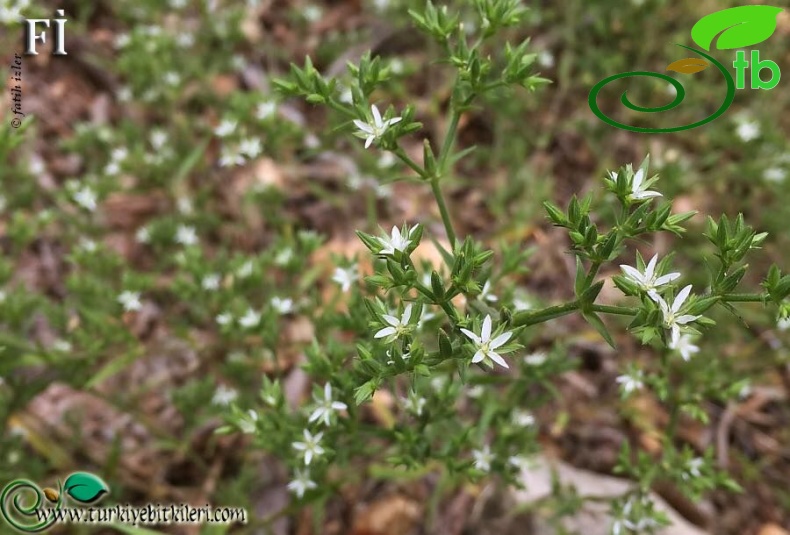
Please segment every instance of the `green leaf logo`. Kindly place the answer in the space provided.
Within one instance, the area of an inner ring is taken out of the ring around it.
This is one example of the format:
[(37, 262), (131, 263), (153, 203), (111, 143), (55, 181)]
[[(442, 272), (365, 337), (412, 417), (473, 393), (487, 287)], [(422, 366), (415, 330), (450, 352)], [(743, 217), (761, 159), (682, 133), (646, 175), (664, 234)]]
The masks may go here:
[(715, 46), (719, 49), (730, 49), (748, 47), (759, 43), (767, 39), (774, 33), (777, 24), (776, 17), (784, 9), (771, 6), (761, 5), (749, 5), (725, 9), (708, 15), (699, 20), (693, 27), (691, 31), (691, 38), (702, 48), (709, 51), (717, 35), (721, 34)]
[(63, 488), (66, 493), (73, 499), (82, 503), (90, 503), (96, 500), (103, 494), (109, 492), (109, 488), (103, 480), (93, 474), (85, 472), (75, 472), (68, 477), (65, 482)]

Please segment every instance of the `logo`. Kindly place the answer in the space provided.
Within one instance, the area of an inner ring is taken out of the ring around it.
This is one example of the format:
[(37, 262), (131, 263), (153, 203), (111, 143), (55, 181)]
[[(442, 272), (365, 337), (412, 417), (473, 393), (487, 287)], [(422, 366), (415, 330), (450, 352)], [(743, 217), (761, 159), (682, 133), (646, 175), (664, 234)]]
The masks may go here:
[[(667, 74), (644, 71), (634, 71), (617, 74), (603, 79), (591, 89), (588, 99), (589, 106), (595, 115), (608, 124), (617, 128), (642, 133), (668, 133), (691, 129), (707, 124), (724, 114), (734, 100), (736, 89), (745, 89), (747, 84), (746, 69), (751, 66), (751, 75), (748, 81), (751, 89), (771, 90), (778, 85), (781, 75), (779, 67), (775, 62), (760, 58), (759, 50), (752, 50), (749, 55), (744, 51), (737, 51), (733, 64), (736, 74), (735, 80), (725, 66), (707, 53), (715, 43), (716, 48), (722, 50), (750, 47), (768, 39), (775, 32), (777, 15), (784, 9), (765, 5), (750, 5), (725, 9), (705, 16), (692, 27), (691, 38), (702, 50), (680, 44), (676, 45), (699, 56), (677, 60), (667, 65), (667, 70), (685, 74), (695, 74), (713, 65), (723, 76), (727, 89), (724, 100), (717, 110), (707, 117), (693, 123), (675, 127), (655, 128), (631, 126), (612, 119), (601, 111), (597, 103), (598, 94), (609, 83), (620, 79), (640, 76), (656, 78), (666, 81), (673, 86), (676, 92), (675, 98), (667, 105), (654, 107), (639, 106), (630, 101), (625, 90), (619, 99), (625, 107), (636, 112), (655, 113), (670, 110), (676, 107), (684, 100), (686, 92), (681, 83)], [(762, 72), (770, 72), (770, 78), (764, 79)]]
[[(47, 30), (42, 30), (40, 34), (36, 34), (36, 25), (40, 23), (49, 29), (52, 19), (24, 19), (25, 29), (25, 42), (26, 46), (25, 55), (38, 55), (36, 48), (36, 41), (40, 40), (42, 44), (46, 43)], [(65, 30), (64, 26), (67, 21), (65, 18), (54, 19), (54, 26), (55, 46), (52, 55), (67, 55), (65, 48)], [(56, 14), (63, 17), (65, 12), (63, 9), (57, 9)]]
[(96, 503), (104, 494), (109, 492), (109, 488), (102, 479), (88, 472), (74, 472), (62, 483), (58, 481), (58, 489), (48, 488), (41, 489), (38, 485), (27, 479), (16, 479), (5, 486), (0, 494), (0, 513), (5, 521), (21, 532), (30, 533), (40, 532), (49, 528), (57, 521), (57, 516), (53, 513), (62, 509), (67, 499), (80, 505)]

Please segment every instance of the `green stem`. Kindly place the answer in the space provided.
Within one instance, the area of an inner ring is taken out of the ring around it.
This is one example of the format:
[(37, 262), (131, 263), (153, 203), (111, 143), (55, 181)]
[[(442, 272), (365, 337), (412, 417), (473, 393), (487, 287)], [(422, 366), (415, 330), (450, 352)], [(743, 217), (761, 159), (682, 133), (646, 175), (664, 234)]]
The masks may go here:
[(447, 161), (455, 140), (458, 124), (462, 113), (454, 109), (450, 121), (448, 128), (440, 154), (438, 166), (439, 166), (439, 174), (443, 176), (446, 171)]
[(525, 311), (514, 314), (512, 324), (517, 327), (520, 326), (528, 326), (543, 322), (569, 314), (579, 309), (579, 301), (573, 301), (561, 305), (557, 305), (538, 311)]
[(593, 304), (591, 308), (592, 311), (616, 315), (635, 316), (640, 310), (636, 308), (626, 307), (606, 305)]
[(721, 296), (722, 301), (729, 302), (763, 302), (765, 297), (761, 294), (743, 293), (733, 293), (731, 294), (725, 294)]
[(409, 167), (413, 170), (422, 178), (426, 178), (425, 170), (421, 167), (409, 157), (401, 147), (397, 147), (393, 152), (397, 157)]
[(456, 236), (450, 217), (450, 215), (440, 188), (438, 179), (434, 177), (430, 182), (432, 191), (438, 205), (446, 233), (451, 247), (451, 251), (455, 252)]

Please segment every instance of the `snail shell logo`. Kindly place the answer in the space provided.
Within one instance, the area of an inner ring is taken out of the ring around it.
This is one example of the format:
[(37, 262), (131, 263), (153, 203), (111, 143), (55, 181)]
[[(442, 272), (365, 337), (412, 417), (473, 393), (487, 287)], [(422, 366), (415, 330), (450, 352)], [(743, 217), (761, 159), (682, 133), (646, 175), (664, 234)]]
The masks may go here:
[[(43, 521), (40, 513), (49, 509), (60, 510), (64, 505), (65, 497), (79, 504), (92, 504), (99, 500), (104, 494), (109, 492), (109, 488), (102, 479), (88, 472), (74, 472), (62, 483), (58, 480), (58, 489), (46, 488), (42, 489), (32, 481), (25, 479), (16, 479), (5, 486), (0, 494), (0, 513), (5, 521), (17, 530), (27, 533), (34, 533), (43, 531), (50, 528), (55, 522), (55, 516), (47, 513)], [(45, 507), (45, 500), (52, 505)]]
[[(691, 31), (692, 40), (705, 51), (678, 44), (682, 48), (692, 52), (698, 56), (681, 59), (668, 64), (667, 70), (685, 74), (695, 74), (713, 65), (723, 75), (727, 88), (723, 103), (709, 116), (693, 123), (674, 127), (656, 128), (631, 126), (612, 119), (601, 111), (597, 103), (597, 96), (607, 84), (619, 79), (639, 76), (656, 78), (666, 81), (676, 89), (676, 96), (669, 104), (654, 107), (640, 106), (630, 101), (625, 90), (619, 99), (625, 107), (636, 112), (653, 113), (668, 111), (680, 105), (685, 97), (685, 90), (681, 83), (667, 74), (645, 71), (634, 71), (613, 75), (602, 80), (591, 89), (588, 99), (589, 106), (596, 116), (611, 126), (629, 131), (645, 133), (669, 133), (695, 128), (711, 122), (726, 112), (735, 98), (736, 82), (724, 65), (705, 52), (710, 50), (716, 39), (716, 48), (723, 50), (753, 46), (768, 39), (775, 32), (777, 15), (784, 9), (763, 5), (751, 5), (725, 9), (705, 16), (694, 25)], [(780, 74), (778, 66), (773, 61), (759, 60), (759, 52), (753, 50), (751, 88), (771, 89), (778, 84)], [(736, 69), (738, 81), (737, 89), (745, 88), (745, 68), (750, 65), (743, 52), (739, 51), (733, 65)], [(764, 69), (771, 69), (771, 79), (763, 82), (759, 73)]]

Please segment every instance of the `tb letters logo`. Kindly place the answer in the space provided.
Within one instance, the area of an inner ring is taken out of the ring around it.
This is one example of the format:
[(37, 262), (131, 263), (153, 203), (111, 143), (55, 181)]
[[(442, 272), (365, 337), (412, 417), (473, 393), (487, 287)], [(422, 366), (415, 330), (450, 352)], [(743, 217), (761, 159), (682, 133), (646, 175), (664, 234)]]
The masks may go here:
[[(748, 80), (749, 88), (769, 90), (777, 86), (781, 77), (779, 66), (774, 62), (767, 59), (761, 59), (759, 50), (751, 50), (749, 55), (744, 51), (738, 51), (732, 64), (736, 73), (735, 80), (723, 64), (701, 50), (678, 44), (682, 48), (691, 51), (702, 58), (687, 58), (678, 60), (667, 66), (667, 70), (685, 74), (695, 74), (713, 65), (721, 73), (727, 86), (727, 93), (721, 106), (710, 116), (690, 124), (664, 128), (652, 128), (631, 126), (614, 120), (603, 113), (598, 106), (596, 98), (605, 85), (618, 79), (636, 76), (643, 76), (661, 79), (671, 84), (677, 90), (674, 100), (667, 105), (655, 107), (645, 107), (634, 104), (627, 98), (627, 91), (622, 93), (620, 100), (627, 108), (637, 112), (652, 113), (670, 110), (679, 105), (685, 97), (685, 90), (680, 82), (666, 74), (646, 71), (632, 71), (611, 76), (602, 80), (591, 89), (588, 99), (589, 106), (596, 116), (611, 126), (629, 131), (645, 133), (666, 133), (692, 129), (708, 123), (722, 115), (734, 101), (735, 89), (745, 89), (747, 85), (746, 69), (751, 67), (751, 75)], [(765, 5), (750, 5), (725, 9), (705, 16), (692, 27), (691, 38), (699, 47), (709, 52), (715, 41), (716, 48), (722, 50), (750, 47), (768, 39), (776, 29), (778, 14), (784, 9)], [(770, 73), (770, 77), (764, 77), (763, 73)]]

